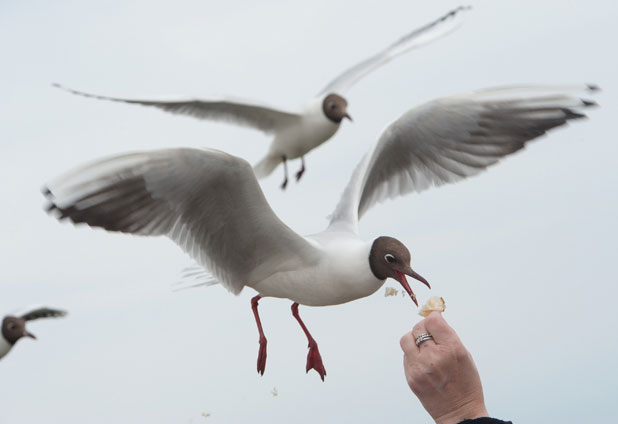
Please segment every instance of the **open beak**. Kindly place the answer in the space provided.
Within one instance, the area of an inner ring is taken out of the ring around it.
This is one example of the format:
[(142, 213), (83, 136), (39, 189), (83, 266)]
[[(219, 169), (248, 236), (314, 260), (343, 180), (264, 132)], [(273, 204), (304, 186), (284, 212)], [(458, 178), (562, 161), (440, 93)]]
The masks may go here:
[(418, 303), (416, 297), (414, 293), (409, 285), (405, 276), (406, 274), (419, 281), (426, 285), (429, 288), (431, 288), (430, 284), (428, 283), (426, 279), (419, 274), (415, 272), (412, 268), (408, 266), (403, 272), (394, 269), (394, 271), (398, 278), (400, 283), (408, 294), (409, 294), (414, 303), (418, 308)]
[(353, 122), (353, 120), (351, 116), (346, 112), (343, 116), (352, 122)]
[(26, 337), (32, 338), (32, 339), (36, 340), (36, 337), (31, 333), (27, 331), (24, 331), (24, 332), (23, 336)]

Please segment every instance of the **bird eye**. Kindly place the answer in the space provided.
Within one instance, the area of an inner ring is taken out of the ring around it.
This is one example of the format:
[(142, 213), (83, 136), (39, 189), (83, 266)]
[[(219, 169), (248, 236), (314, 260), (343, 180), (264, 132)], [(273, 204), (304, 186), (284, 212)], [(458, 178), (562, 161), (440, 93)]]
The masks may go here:
[(335, 103), (330, 103), (329, 106), (330, 109), (333, 110), (335, 109), (336, 105)]
[(12, 322), (10, 322), (7, 325), (7, 327), (9, 330), (13, 330), (16, 326), (16, 324)]
[(385, 260), (389, 263), (391, 263), (395, 262), (395, 257), (391, 254), (387, 254), (384, 256)]

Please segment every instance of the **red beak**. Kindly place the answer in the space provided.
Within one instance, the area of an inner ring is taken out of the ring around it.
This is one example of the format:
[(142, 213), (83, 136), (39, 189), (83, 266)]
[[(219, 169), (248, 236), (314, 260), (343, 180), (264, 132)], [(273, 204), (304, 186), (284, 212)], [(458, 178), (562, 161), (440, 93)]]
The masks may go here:
[(36, 339), (36, 338), (33, 334), (28, 332), (29, 331), (24, 331), (24, 335), (22, 336), (27, 337), (37, 340)]
[(431, 289), (430, 285), (424, 277), (414, 271), (409, 267), (402, 272), (397, 270), (393, 270), (398, 278), (400, 283), (409, 295), (418, 308), (418, 303), (415, 295), (408, 283), (405, 274), (406, 274), (421, 282)]
[(353, 122), (353, 120), (351, 116), (346, 112), (343, 116), (352, 122)]

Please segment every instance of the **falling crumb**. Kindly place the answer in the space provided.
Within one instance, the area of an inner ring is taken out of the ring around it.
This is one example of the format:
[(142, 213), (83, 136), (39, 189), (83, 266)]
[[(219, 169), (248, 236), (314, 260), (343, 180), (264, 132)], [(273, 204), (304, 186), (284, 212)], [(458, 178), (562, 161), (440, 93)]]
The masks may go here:
[(273, 396), (274, 397), (278, 396), (278, 391), (276, 387), (274, 387), (271, 392)]
[(385, 290), (385, 297), (391, 296), (395, 296), (399, 293), (397, 289), (389, 287), (386, 287)]
[(202, 416), (205, 418), (207, 418), (211, 416), (211, 414), (207, 412), (203, 412), (205, 413), (202, 413)]
[(425, 317), (429, 315), (433, 311), (444, 312), (445, 308), (445, 300), (441, 297), (435, 296), (429, 298), (426, 302), (420, 309), (418, 313), (421, 316)]

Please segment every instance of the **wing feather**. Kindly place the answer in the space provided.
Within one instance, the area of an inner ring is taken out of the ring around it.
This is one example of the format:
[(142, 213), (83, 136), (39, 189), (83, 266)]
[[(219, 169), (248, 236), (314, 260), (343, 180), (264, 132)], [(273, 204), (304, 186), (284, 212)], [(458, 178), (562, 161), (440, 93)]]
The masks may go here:
[(275, 272), (288, 270), (314, 261), (318, 256), (317, 250), (278, 219), (268, 204), (248, 162), (219, 151), (195, 149), (168, 149), (163, 150), (117, 156), (87, 165), (49, 184), (43, 191), (50, 203), (47, 209), (59, 218), (112, 231), (151, 236), (166, 235), (174, 241), (203, 267), (207, 269), (227, 288), (234, 293), (239, 293), (246, 284), (257, 282)]
[[(583, 110), (597, 103), (562, 93), (562, 91), (573, 91), (575, 87), (519, 86), (492, 89), (435, 100), (409, 111), (385, 129), (376, 145), (360, 162), (331, 217), (330, 228), (341, 229), (358, 233), (358, 220), (375, 203), (411, 192), (420, 192), (431, 187), (456, 182), (479, 173), (503, 158), (524, 148), (526, 143), (543, 135), (551, 129), (565, 125), (569, 121), (586, 117)], [(595, 85), (579, 86), (580, 91), (589, 93), (599, 89)]]
[(55, 309), (47, 307), (32, 307), (23, 309), (18, 315), (19, 317), (27, 321), (39, 319), (44, 318), (53, 318), (66, 316), (67, 312), (63, 310)]
[(342, 94), (363, 77), (398, 56), (406, 52), (429, 43), (451, 32), (461, 24), (460, 18), (464, 12), (471, 9), (469, 6), (460, 6), (428, 24), (416, 29), (405, 35), (383, 50), (348, 69), (333, 80), (320, 92), (321, 95), (331, 93), (337, 93)]
[(301, 118), (299, 114), (283, 111), (268, 107), (244, 102), (225, 100), (210, 100), (188, 99), (173, 101), (141, 100), (112, 97), (92, 94), (68, 88), (58, 84), (52, 84), (56, 87), (73, 94), (90, 98), (153, 107), (174, 114), (189, 116), (199, 119), (221, 121), (257, 129), (267, 133), (272, 133), (280, 129), (298, 122)]

